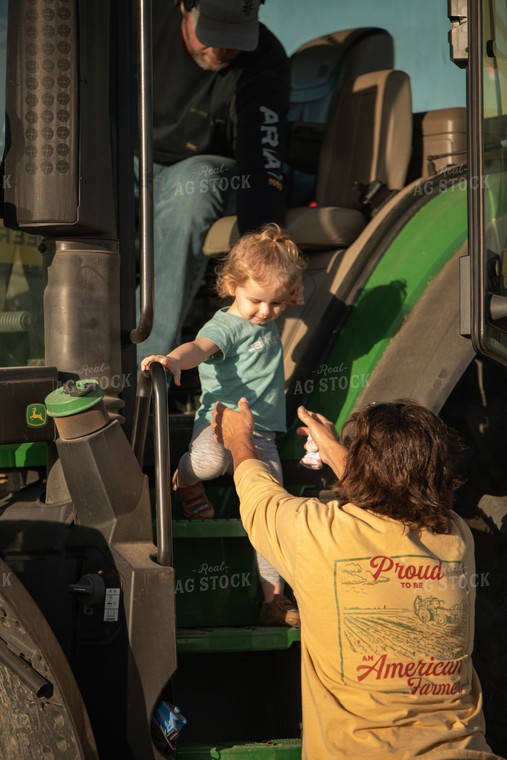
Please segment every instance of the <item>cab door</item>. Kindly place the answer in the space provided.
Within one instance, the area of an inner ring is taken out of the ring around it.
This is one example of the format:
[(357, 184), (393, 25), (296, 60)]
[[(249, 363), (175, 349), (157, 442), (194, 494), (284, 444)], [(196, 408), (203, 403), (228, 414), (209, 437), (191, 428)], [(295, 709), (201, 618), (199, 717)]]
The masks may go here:
[(468, 0), (468, 66), (467, 89), (469, 121), (468, 126), (468, 182), (469, 256), (463, 260), (461, 283), (461, 333), (470, 336), (476, 351), (507, 365), (507, 4), (505, 0)]

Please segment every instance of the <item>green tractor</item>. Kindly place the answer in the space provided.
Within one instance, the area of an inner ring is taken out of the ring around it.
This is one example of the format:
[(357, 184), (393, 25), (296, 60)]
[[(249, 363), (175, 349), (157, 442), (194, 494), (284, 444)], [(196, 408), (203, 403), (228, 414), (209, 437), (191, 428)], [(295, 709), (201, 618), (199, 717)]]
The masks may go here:
[[(6, 22), (6, 103), (0, 271), (0, 749), (3, 760), (103, 760), (301, 758), (298, 629), (258, 627), (260, 592), (253, 553), (239, 519), (234, 487), (227, 478), (208, 484), (216, 520), (188, 522), (171, 510), (169, 477), (189, 440), (199, 386), (191, 371), (180, 389), (169, 388), (161, 365), (137, 379), (136, 348), (149, 334), (153, 307), (149, 163), (150, 3), (146, 0), (10, 0)], [(455, 506), (475, 532), (477, 561), (477, 616), (475, 662), (483, 687), (488, 741), (496, 753), (507, 753), (507, 737), (502, 711), (505, 682), (499, 663), (505, 659), (504, 561), (507, 502), (505, 451), (507, 336), (504, 185), (506, 59), (503, 50), (507, 10), (501, 2), (449, 3), (451, 58), (467, 72), (467, 106), (413, 112), (410, 76), (394, 66), (396, 41), (384, 27), (358, 25), (301, 45), (292, 58), (294, 82), (290, 160), (291, 199), (286, 226), (306, 255), (305, 304), (286, 311), (280, 325), (284, 349), (289, 432), (280, 443), (286, 485), (292, 493), (326, 495), (332, 484), (330, 472), (299, 467), (304, 445), (295, 432), (297, 407), (302, 403), (342, 425), (353, 410), (371, 402), (407, 396), (419, 400), (452, 424), (464, 438), (466, 482)], [(236, 219), (228, 216), (212, 225), (203, 247), (210, 266), (185, 329), (191, 337), (214, 307), (210, 289), (215, 263), (237, 237)], [(137, 144), (143, 168), (139, 223), (136, 228), (132, 159)], [(330, 75), (323, 90), (315, 86), (324, 62)], [(414, 35), (426, 9), (412, 9)], [(136, 318), (135, 291), (141, 289), (141, 314)], [(63, 73), (52, 79), (51, 65)]]
[(434, 620), (439, 625), (444, 625), (448, 623), (455, 623), (459, 621), (462, 616), (462, 608), (457, 602), (449, 609), (444, 608), (442, 600), (435, 597), (429, 597), (423, 598), (418, 594), (414, 600), (414, 611), (417, 616), (424, 624)]

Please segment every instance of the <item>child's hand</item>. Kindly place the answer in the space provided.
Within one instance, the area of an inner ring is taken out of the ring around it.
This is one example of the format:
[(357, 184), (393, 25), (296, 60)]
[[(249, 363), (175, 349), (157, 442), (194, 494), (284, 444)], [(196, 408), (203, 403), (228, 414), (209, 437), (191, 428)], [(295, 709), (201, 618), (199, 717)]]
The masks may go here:
[(286, 306), (297, 305), (304, 305), (304, 288), (301, 283), (295, 290), (291, 292), (287, 301), (286, 302)]
[(174, 381), (177, 386), (181, 386), (181, 372), (179, 360), (167, 355), (151, 355), (143, 359), (141, 363), (141, 370), (144, 371), (148, 370), (150, 366), (153, 362), (158, 362), (163, 365), (166, 369), (170, 371), (174, 378)]

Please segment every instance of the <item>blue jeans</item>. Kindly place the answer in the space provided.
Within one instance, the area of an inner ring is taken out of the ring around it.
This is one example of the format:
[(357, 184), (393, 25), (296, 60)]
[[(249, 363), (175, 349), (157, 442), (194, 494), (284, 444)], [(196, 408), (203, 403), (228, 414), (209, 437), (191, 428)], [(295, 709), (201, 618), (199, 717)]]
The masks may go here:
[[(235, 213), (235, 201), (231, 181), (235, 173), (235, 162), (232, 158), (205, 155), (191, 157), (172, 165), (154, 164), (153, 200), (154, 204), (154, 270), (155, 274), (154, 293), (154, 324), (150, 337), (137, 347), (138, 364), (143, 357), (153, 354), (166, 354), (179, 344), (181, 327), (199, 287), (206, 269), (207, 260), (202, 251), (203, 242), (210, 227), (218, 218)], [(138, 178), (138, 163), (136, 159), (135, 173)], [(139, 311), (139, 293), (136, 305)]]

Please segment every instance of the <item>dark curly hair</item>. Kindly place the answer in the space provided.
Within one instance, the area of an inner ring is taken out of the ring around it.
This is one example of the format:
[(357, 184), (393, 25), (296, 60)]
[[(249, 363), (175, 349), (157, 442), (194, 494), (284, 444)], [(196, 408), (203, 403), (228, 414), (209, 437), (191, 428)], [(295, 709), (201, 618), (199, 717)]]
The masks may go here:
[(461, 483), (458, 474), (458, 453), (462, 447), (457, 434), (439, 417), (417, 402), (402, 399), (389, 402), (373, 403), (351, 416), (341, 432), (341, 440), (347, 449), (345, 473), (334, 489), (341, 503), (351, 502), (359, 507), (371, 510), (409, 525), (424, 527), (435, 533), (448, 533), (451, 529), (451, 512), (455, 490)]

